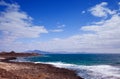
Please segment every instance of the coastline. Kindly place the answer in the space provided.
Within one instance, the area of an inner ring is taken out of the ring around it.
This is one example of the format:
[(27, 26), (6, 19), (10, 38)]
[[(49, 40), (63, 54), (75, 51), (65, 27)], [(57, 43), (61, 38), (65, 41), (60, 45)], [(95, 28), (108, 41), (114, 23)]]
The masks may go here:
[[(5, 58), (5, 61), (1, 61), (0, 64), (0, 79), (84, 79), (78, 76), (77, 75), (75, 72), (75, 71), (70, 70), (63, 68), (54, 67), (53, 65), (47, 64), (38, 63), (26, 62), (18, 62), (8, 61), (12, 59), (12, 57), (11, 59), (9, 54), (9, 59)], [(15, 55), (13, 59), (14, 59), (19, 56), (16, 56), (15, 58)], [(5, 57), (0, 56), (3, 58)], [(32, 56), (31, 54), (30, 56)], [(7, 57), (7, 54), (6, 55)], [(27, 57), (27, 54), (26, 55)]]

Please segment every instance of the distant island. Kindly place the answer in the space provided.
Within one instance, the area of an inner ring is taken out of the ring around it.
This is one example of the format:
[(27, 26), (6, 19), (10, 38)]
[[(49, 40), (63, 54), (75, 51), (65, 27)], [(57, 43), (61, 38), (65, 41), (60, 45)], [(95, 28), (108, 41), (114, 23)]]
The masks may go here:
[(42, 55), (34, 52), (35, 53), (17, 53), (13, 51), (9, 52), (1, 52), (0, 55), (0, 79), (84, 79), (78, 76), (77, 75), (75, 72), (75, 71), (70, 70), (62, 68), (58, 68), (48, 64), (43, 64), (39, 63), (37, 64), (30, 62), (17, 62), (11, 61), (9, 60), (13, 60), (17, 58), (18, 57), (25, 57), (34, 56), (38, 56)]
[(28, 50), (24, 52), (34, 53), (33, 52), (35, 53), (42, 54), (51, 54), (52, 52), (45, 51), (39, 50)]

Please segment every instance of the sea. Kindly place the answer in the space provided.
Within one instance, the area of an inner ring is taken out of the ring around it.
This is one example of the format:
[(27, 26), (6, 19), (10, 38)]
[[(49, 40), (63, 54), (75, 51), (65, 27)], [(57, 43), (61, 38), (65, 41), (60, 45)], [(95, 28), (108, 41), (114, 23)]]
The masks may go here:
[(57, 67), (62, 68), (66, 68), (72, 70), (73, 70), (78, 74), (76, 75), (80, 76), (85, 79), (120, 79), (120, 54), (48, 54), (44, 55), (35, 57), (19, 58), (17, 59), (20, 61), (27, 61), (37, 63), (51, 64)]

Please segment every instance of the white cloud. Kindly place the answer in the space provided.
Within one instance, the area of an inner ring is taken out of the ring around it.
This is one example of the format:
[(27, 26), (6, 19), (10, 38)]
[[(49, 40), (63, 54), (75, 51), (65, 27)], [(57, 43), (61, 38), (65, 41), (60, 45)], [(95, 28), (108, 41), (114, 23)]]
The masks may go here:
[(4, 2), (0, 2), (0, 5), (8, 6), (7, 7), (5, 11), (0, 13), (0, 31), (2, 31), (4, 36), (8, 36), (3, 33), (6, 32), (9, 34), (9, 38), (10, 36), (13, 37), (22, 38), (26, 38), (31, 37), (29, 38), (40, 37), (38, 36), (42, 33), (47, 33), (47, 30), (43, 27), (45, 26), (36, 26), (31, 23), (32, 19), (32, 17), (28, 16), (25, 12), (21, 11), (20, 12), (19, 5), (15, 4), (9, 4)]
[(2, 38), (0, 40), (0, 47), (1, 47), (5, 48), (3, 47), (7, 45), (5, 44), (9, 44), (14, 42), (15, 41), (17, 40), (15, 39), (24, 38), (34, 38), (39, 37), (41, 33), (48, 33), (48, 31), (43, 27), (45, 26), (37, 26), (33, 24), (32, 24), (31, 20), (32, 22), (32, 17), (31, 17), (24, 12), (20, 10), (20, 6), (17, 4), (10, 4), (3, 1), (1, 1), (0, 4), (2, 6), (6, 6), (6, 9), (2, 12), (0, 12), (0, 31), (2, 36), (1, 36)]
[(106, 20), (100, 24), (96, 24), (98, 23), (92, 25), (86, 26), (84, 26), (80, 29), (83, 31), (88, 31), (93, 33), (86, 34), (88, 33), (83, 34), (75, 35), (68, 38), (62, 39), (54, 39), (50, 41), (42, 43), (39, 44), (44, 46), (39, 46), (42, 48), (40, 49), (51, 51), (59, 51), (63, 50), (61, 51), (76, 52), (84, 52), (101, 53), (120, 53), (120, 15), (116, 15), (118, 14), (114, 15), (110, 19)]
[(58, 21), (56, 29), (52, 29), (48, 31), (53, 32), (63, 32), (65, 30), (63, 28), (67, 26), (64, 24), (60, 24)]
[(50, 30), (50, 32), (63, 32), (65, 30), (61, 29), (52, 29), (54, 30)]
[(105, 6), (109, 5), (108, 4), (107, 2), (103, 2), (99, 4), (98, 4), (90, 9), (89, 11), (90, 11), (92, 15), (99, 17), (106, 17), (110, 14), (111, 16), (111, 14), (115, 14), (117, 12), (115, 10), (111, 10)]
[[(104, 20), (102, 20), (98, 22), (93, 22), (95, 23), (87, 26), (82, 26), (81, 30), (87, 32), (87, 33), (82, 34), (74, 35), (70, 37), (62, 39), (58, 38), (56, 40), (56, 38), (50, 41), (46, 42), (39, 43), (43, 45), (41, 48), (41, 49), (51, 51), (60, 51), (77, 52), (84, 52), (101, 53), (120, 53), (120, 15), (119, 11), (116, 10), (116, 13), (112, 13), (110, 12), (108, 11), (113, 11), (112, 10), (103, 8), (107, 11), (107, 9), (109, 14), (110, 16), (111, 14), (111, 18)], [(101, 17), (102, 16), (109, 16), (107, 15), (106, 14), (105, 12), (105, 15), (100, 14)], [(107, 5), (107, 3), (101, 3), (101, 5)], [(99, 16), (99, 15), (95, 15), (98, 16)], [(96, 6), (98, 6), (97, 4)]]
[[(31, 42), (26, 44), (22, 42), (8, 42), (15, 39), (15, 37), (11, 37), (12, 34), (7, 31), (9, 29), (4, 28), (2, 28), (2, 30), (5, 29), (5, 31), (3, 31), (3, 34), (10, 39), (3, 40), (5, 41), (0, 41), (0, 44), (3, 45), (0, 49), (8, 50), (12, 50), (14, 47), (14, 50), (21, 51), (21, 50), (38, 49), (48, 51), (59, 51), (76, 52), (81, 52), (104, 53), (120, 53), (120, 15), (118, 11), (115, 10), (113, 10), (117, 12), (114, 13), (111, 9), (109, 9), (104, 5), (106, 5), (108, 4), (104, 2), (100, 4), (102, 8), (103, 9), (99, 11), (103, 11), (103, 13), (98, 14), (98, 15), (93, 13), (93, 15), (100, 17), (111, 15), (112, 16), (108, 19), (99, 21), (100, 22), (94, 22), (96, 23), (86, 26), (82, 26), (81, 30), (85, 32), (83, 34), (79, 34), (64, 38), (65, 39), (58, 38), (54, 38), (51, 40), (43, 42), (35, 41)], [(39, 32), (35, 33), (35, 36), (33, 35), (29, 36), (29, 34), (36, 32), (37, 29), (40, 29), (38, 26), (34, 27), (35, 28), (26, 26), (27, 30), (31, 31), (31, 32), (27, 34), (26, 33), (24, 37), (38, 37), (38, 33)], [(20, 24), (22, 24), (27, 25), (25, 21), (25, 24), (24, 22)], [(18, 25), (11, 28), (13, 28), (19, 27)], [(13, 29), (9, 32), (15, 31)], [(45, 29), (44, 27), (40, 27), (42, 28), (41, 29)], [(17, 33), (19, 37), (19, 33), (17, 31)], [(33, 30), (31, 29), (29, 28), (33, 28)], [(57, 31), (59, 32), (58, 28)], [(92, 6), (91, 10), (93, 8)], [(56, 30), (55, 28), (54, 32)], [(13, 36), (15, 36), (14, 33)], [(96, 6), (98, 6), (97, 4)], [(9, 35), (10, 33), (10, 37)], [(104, 12), (105, 11), (105, 14)]]

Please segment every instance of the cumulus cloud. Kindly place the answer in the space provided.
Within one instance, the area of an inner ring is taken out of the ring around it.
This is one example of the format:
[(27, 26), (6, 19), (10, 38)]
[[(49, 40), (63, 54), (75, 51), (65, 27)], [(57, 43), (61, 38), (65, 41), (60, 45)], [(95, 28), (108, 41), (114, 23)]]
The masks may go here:
[(84, 33), (86, 34), (75, 35), (68, 38), (62, 39), (54, 39), (50, 41), (42, 43), (39, 43), (43, 45), (41, 48), (44, 50), (53, 51), (59, 51), (63, 50), (61, 51), (76, 52), (84, 52), (101, 53), (120, 53), (120, 15), (115, 14), (117, 15), (111, 16), (113, 17), (108, 20), (105, 20), (103, 23), (99, 24), (95, 24), (87, 26), (84, 26), (80, 29), (83, 31), (89, 31), (93, 32), (88, 34)]
[[(34, 27), (28, 27), (32, 24), (27, 21), (26, 23), (26, 20), (20, 24), (23, 24), (27, 26), (25, 31), (28, 30), (29, 30), (27, 35), (26, 33), (25, 36), (20, 31), (20, 36), (19, 35), (19, 31), (12, 33), (8, 33), (14, 31), (13, 29), (19, 27), (20, 30), (20, 26), (14, 26), (10, 28), (9, 27), (11, 26), (7, 26), (6, 20), (5, 19), (6, 27), (10, 29), (13, 28), (12, 31), (6, 31), (9, 30), (3, 27), (2, 26), (2, 31), (4, 28), (4, 31), (2, 32), (8, 39), (6, 39), (6, 41), (1, 41), (0, 44), (5, 45), (0, 49), (6, 49), (3, 47), (7, 47), (10, 50), (14, 48), (16, 50), (23, 50), (34, 49), (38, 49), (46, 51), (52, 51), (56, 52), (60, 51), (75, 52), (80, 52), (97, 53), (120, 53), (120, 15), (119, 11), (115, 10), (112, 10), (107, 7), (107, 3), (105, 2), (100, 3), (102, 4), (97, 4), (96, 6), (91, 8), (90, 12), (95, 16), (100, 17), (105, 17), (110, 15), (111, 17), (107, 19), (96, 22), (93, 23), (95, 24), (91, 24), (87, 26), (86, 25), (81, 27), (80, 30), (83, 31), (84, 31), (84, 33), (75, 35), (61, 39), (62, 38), (54, 38), (51, 40), (43, 42), (38, 41), (34, 41), (31, 43), (25, 44), (22, 42), (9, 42), (10, 41), (15, 39), (17, 37), (13, 37), (15, 36), (20, 37), (23, 35), (24, 37), (37, 37), (38, 33), (47, 33), (47, 30), (43, 27), (36, 26)], [(34, 33), (35, 31), (35, 36), (33, 35), (29, 36), (29, 34)], [(36, 29), (41, 29), (40, 28), (45, 30), (46, 31), (41, 30), (41, 31), (38, 30)], [(101, 11), (100, 15), (99, 13), (98, 14), (95, 12), (100, 12), (98, 11)], [(27, 18), (29, 17), (27, 16), (22, 16)], [(25, 15), (27, 14), (23, 13), (21, 13)], [(8, 43), (10, 44), (5, 44), (6, 42)], [(3, 12), (2, 14), (5, 14), (6, 12), (5, 13)], [(13, 33), (17, 33), (17, 35), (15, 34)], [(20, 48), (16, 48), (16, 46), (18, 47)], [(99, 9), (99, 10), (96, 9), (100, 8)], [(4, 19), (0, 20), (3, 21), (3, 20)], [(38, 31), (37, 33), (36, 31), (37, 30)], [(11, 37), (12, 35), (14, 36), (12, 37)], [(94, 8), (97, 7), (99, 8)], [(17, 20), (19, 20), (18, 18)], [(16, 23), (16, 20), (15, 21)], [(31, 29), (32, 28), (34, 29)], [(29, 32), (30, 30), (30, 33)]]
[[(95, 23), (87, 26), (82, 26), (80, 30), (84, 31), (86, 33), (75, 35), (74, 35), (68, 38), (60, 39), (56, 38), (50, 41), (46, 42), (42, 43), (44, 42), (40, 43), (45, 46), (40, 47), (44, 50), (60, 51), (63, 50), (61, 51), (76, 52), (84, 52), (101, 53), (120, 53), (120, 15), (119, 11), (114, 12), (110, 9), (108, 9), (108, 8), (104, 6), (108, 4), (104, 2), (103, 2), (100, 4), (95, 6), (94, 8), (95, 10), (95, 7), (100, 8), (100, 11), (102, 11), (102, 13), (98, 14), (95, 13), (95, 14), (91, 11), (92, 14), (99, 17), (106, 16), (108, 16), (108, 13), (111, 17), (111, 18), (104, 20), (102, 20), (98, 22), (93, 22)], [(98, 10), (97, 12), (99, 12)], [(93, 7), (92, 8), (93, 10)]]
[(4, 2), (0, 2), (0, 5), (6, 6), (7, 7), (5, 11), (0, 13), (0, 32), (1, 30), (4, 34), (4, 32), (8, 32), (9, 35), (16, 36), (19, 38), (20, 37), (39, 37), (39, 34), (42, 33), (47, 33), (47, 30), (43, 27), (45, 26), (38, 26), (34, 25), (31, 23), (32, 17), (28, 16), (25, 12), (21, 11), (20, 10), (19, 8), (20, 6), (16, 4), (9, 4)]
[(11, 43), (17, 39), (22, 38), (34, 38), (39, 37), (41, 33), (48, 33), (48, 31), (43, 27), (45, 26), (41, 26), (32, 24), (32, 17), (31, 17), (24, 12), (20, 10), (20, 6), (17, 4), (16, 3), (10, 4), (3, 1), (1, 1), (0, 4), (0, 6), (4, 6), (7, 8), (4, 11), (0, 12), (0, 29), (1, 37), (0, 42), (1, 46), (0, 47), (4, 47), (4, 45)]
[(106, 17), (110, 14), (111, 16), (111, 14), (115, 14), (117, 12), (115, 10), (111, 10), (108, 8), (107, 7), (108, 3), (107, 2), (103, 2), (99, 4), (98, 4), (90, 9), (89, 11), (90, 11), (92, 15), (99, 17)]

